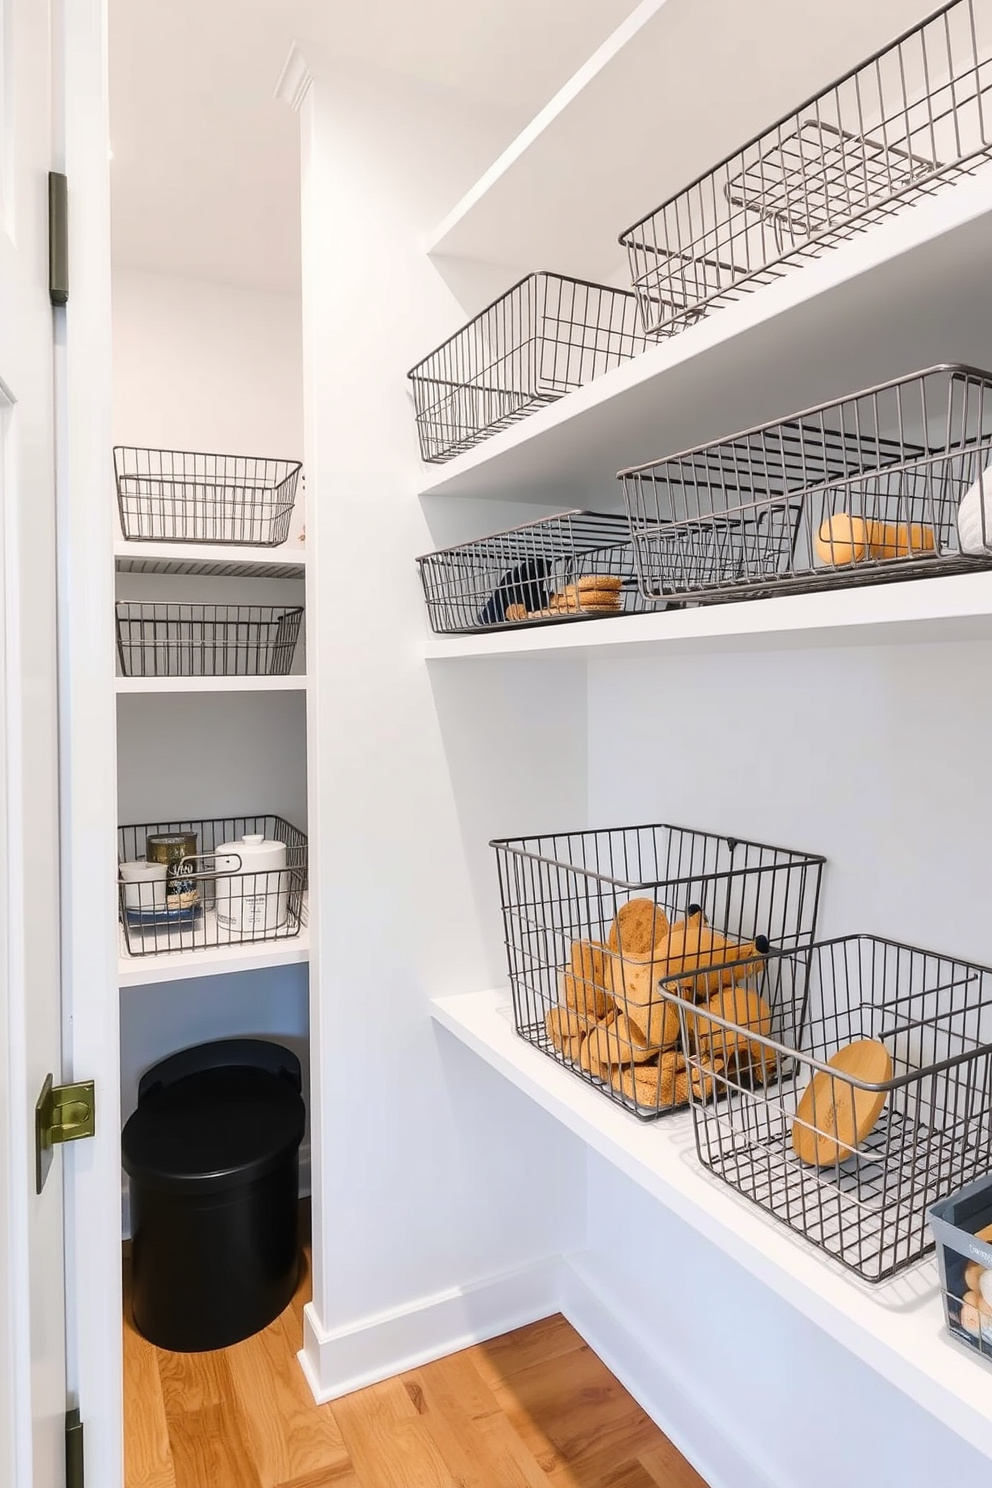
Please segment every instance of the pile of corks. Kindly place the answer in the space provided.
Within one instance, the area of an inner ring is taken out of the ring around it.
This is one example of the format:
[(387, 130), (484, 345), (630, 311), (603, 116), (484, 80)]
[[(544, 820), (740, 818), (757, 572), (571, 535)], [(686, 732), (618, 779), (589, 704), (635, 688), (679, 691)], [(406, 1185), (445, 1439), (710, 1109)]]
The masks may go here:
[[(748, 1034), (770, 1035), (771, 1009), (750, 983), (762, 973), (767, 942), (735, 942), (709, 926), (701, 910), (695, 907), (671, 926), (663, 910), (650, 899), (635, 897), (619, 908), (606, 941), (580, 940), (572, 941), (568, 966), (559, 971), (559, 1003), (548, 1012), (544, 1025), (555, 1049), (582, 1072), (610, 1086), (640, 1108), (663, 1110), (687, 1104), (690, 1094), (705, 1100), (714, 1093), (716, 1078), (752, 1084), (768, 1081), (774, 1069), (774, 1055)], [(663, 978), (679, 979), (667, 988), (694, 1006), (686, 1016), (684, 1038), (678, 1002), (666, 1000), (656, 989)], [(713, 1021), (713, 1014), (734, 1026), (728, 1029)]]

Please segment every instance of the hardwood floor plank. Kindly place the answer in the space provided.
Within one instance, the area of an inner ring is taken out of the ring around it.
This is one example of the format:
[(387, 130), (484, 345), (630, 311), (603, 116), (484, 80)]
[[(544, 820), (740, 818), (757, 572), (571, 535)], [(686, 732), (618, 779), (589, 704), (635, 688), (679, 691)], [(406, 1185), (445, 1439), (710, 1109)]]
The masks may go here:
[[(158, 1353), (177, 1488), (263, 1488), (246, 1439), (245, 1422), (237, 1406), (233, 1379), (225, 1351), (192, 1355)], [(206, 1402), (190, 1410), (189, 1397), (183, 1394), (180, 1381), (188, 1382), (192, 1398)]]
[(639, 1454), (639, 1460), (648, 1472), (651, 1483), (660, 1488), (707, 1488), (706, 1483), (670, 1440), (658, 1432), (656, 1442)]
[(416, 1405), (400, 1379), (393, 1379), (334, 1401), (333, 1409), (354, 1467), (361, 1481), (372, 1488), (460, 1488), (433, 1441)]
[(128, 1488), (176, 1488), (169, 1435), (156, 1350), (140, 1336), (129, 1321), (123, 1327), (123, 1364), (125, 1401), (140, 1403), (140, 1409), (129, 1410), (125, 1438), (125, 1480)]
[(290, 1309), (265, 1330), (225, 1351), (248, 1445), (262, 1488), (277, 1488), (284, 1483), (323, 1471), (325, 1481), (332, 1481), (330, 1474), (351, 1471), (350, 1459), (331, 1407), (317, 1407), (294, 1354), (295, 1320)]
[(584, 1346), (583, 1340), (560, 1313), (472, 1347), (466, 1351), (471, 1357), (477, 1372), (490, 1385), (509, 1379), (514, 1374), (537, 1363), (548, 1363), (564, 1354)]
[(501, 1411), (492, 1393), (478, 1375), (466, 1352), (430, 1364), (403, 1377), (404, 1383), (459, 1488), (547, 1488), (547, 1478)]

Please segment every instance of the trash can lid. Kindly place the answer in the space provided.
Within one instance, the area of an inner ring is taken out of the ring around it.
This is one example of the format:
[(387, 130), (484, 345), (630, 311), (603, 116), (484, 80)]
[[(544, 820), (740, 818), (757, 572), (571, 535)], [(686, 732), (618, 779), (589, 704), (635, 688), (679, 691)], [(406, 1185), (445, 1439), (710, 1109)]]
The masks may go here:
[(152, 1084), (125, 1125), (122, 1138), (123, 1164), (129, 1176), (147, 1187), (176, 1192), (217, 1192), (263, 1178), (296, 1152), (304, 1134), (305, 1110), (303, 1100), (291, 1081), (262, 1068), (236, 1064), (198, 1070), (166, 1084)]

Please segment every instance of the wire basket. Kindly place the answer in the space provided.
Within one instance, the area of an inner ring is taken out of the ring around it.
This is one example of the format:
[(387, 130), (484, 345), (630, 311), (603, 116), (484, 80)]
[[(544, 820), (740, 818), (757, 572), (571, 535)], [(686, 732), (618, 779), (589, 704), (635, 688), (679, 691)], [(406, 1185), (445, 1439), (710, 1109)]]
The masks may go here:
[(503, 428), (621, 364), (643, 350), (647, 344), (640, 330), (636, 301), (633, 293), (540, 271), (521, 280), (410, 371), (422, 459), (439, 464), (463, 452)]
[(992, 145), (992, 12), (970, 0), (953, 0), (770, 127), (621, 234), (645, 331), (653, 337), (675, 334), (714, 308), (722, 307), (861, 232), (874, 223), (977, 168)]
[(690, 1073), (689, 1085), (697, 1151), (704, 1166), (773, 1217), (868, 1281), (878, 1282), (920, 1259), (933, 1245), (927, 1222), (930, 1205), (989, 1168), (992, 1151), (992, 970), (863, 934), (769, 954), (758, 970), (740, 965), (731, 974), (742, 978), (735, 998), (724, 997), (699, 1006), (709, 993), (700, 975), (658, 983), (660, 1004), (677, 1010)]
[(164, 541), (264, 546), (277, 546), (287, 540), (301, 466), (297, 461), (126, 447), (113, 450), (122, 535), (129, 541)]
[(435, 634), (456, 634), (638, 612), (656, 608), (639, 591), (628, 520), (623, 516), (573, 510), (418, 558), (428, 613)]
[(936, 1242), (946, 1325), (951, 1337), (988, 1362), (992, 1362), (992, 1279), (984, 1280), (992, 1271), (992, 1178), (984, 1176), (935, 1204), (929, 1218)]
[(824, 857), (685, 828), (658, 824), (495, 841), (515, 1028), (520, 1036), (638, 1117), (652, 1120), (687, 1103), (689, 1071), (674, 1014), (660, 1027), (651, 1011), (662, 1006), (652, 991), (657, 978), (676, 966), (715, 966), (762, 954), (768, 942), (791, 949), (809, 944), (815, 932)]
[(118, 601), (116, 605), (117, 648), (123, 677), (165, 676), (236, 676), (287, 675), (291, 669), (304, 613), (302, 607)]
[[(304, 833), (276, 815), (236, 817), (121, 826), (118, 830), (119, 908), (124, 946), (129, 955), (137, 957), (293, 938), (306, 922), (307, 839)], [(169, 865), (167, 880), (125, 880), (126, 865), (144, 863), (147, 837), (152, 834), (195, 835), (196, 849)], [(254, 835), (286, 844), (286, 865), (253, 872), (237, 853), (218, 854), (218, 848)]]
[(646, 598), (714, 601), (965, 571), (992, 562), (992, 475), (984, 477), (984, 499), (977, 486), (992, 461), (992, 373), (950, 365), (931, 368), (671, 457), (620, 472), (642, 590)]

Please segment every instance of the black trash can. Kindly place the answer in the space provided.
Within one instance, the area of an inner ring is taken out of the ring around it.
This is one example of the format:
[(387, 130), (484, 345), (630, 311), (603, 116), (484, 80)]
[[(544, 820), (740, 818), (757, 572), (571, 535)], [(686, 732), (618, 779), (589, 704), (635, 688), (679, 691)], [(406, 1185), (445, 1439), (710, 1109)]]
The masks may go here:
[(291, 1300), (297, 1280), (299, 1251), (298, 1154), (305, 1123), (299, 1059), (283, 1046), (257, 1039), (231, 1039), (186, 1049), (150, 1068), (140, 1081), (137, 1107), (122, 1131), (123, 1165), (130, 1178), (134, 1323), (153, 1344), (173, 1351), (194, 1352), (224, 1347), (254, 1334), (274, 1319)]

